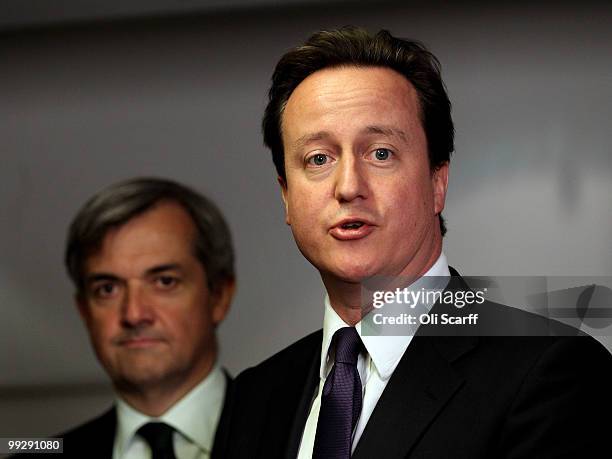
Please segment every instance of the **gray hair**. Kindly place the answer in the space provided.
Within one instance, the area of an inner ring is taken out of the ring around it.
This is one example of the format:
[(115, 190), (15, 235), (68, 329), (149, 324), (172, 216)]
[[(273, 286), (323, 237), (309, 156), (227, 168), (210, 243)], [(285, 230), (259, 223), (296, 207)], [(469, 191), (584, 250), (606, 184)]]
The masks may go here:
[(155, 178), (136, 178), (120, 182), (102, 190), (89, 199), (76, 215), (69, 228), (65, 253), (65, 265), (69, 275), (80, 294), (84, 287), (84, 276), (83, 269), (86, 258), (99, 249), (107, 232), (124, 224), (136, 216), (145, 212), (159, 202), (165, 200), (173, 201), (181, 205), (190, 215), (197, 229), (197, 234), (194, 246), (195, 255), (203, 266), (207, 276), (209, 288), (214, 291), (224, 281), (233, 280), (235, 276), (234, 265), (234, 252), (229, 228), (221, 212), (212, 201), (186, 186), (170, 180)]

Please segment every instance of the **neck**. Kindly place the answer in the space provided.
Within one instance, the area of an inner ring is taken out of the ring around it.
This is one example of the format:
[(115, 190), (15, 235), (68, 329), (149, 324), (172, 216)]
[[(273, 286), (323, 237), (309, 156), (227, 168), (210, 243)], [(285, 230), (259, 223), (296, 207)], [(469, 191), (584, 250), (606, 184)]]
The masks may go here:
[(325, 286), (328, 293), (331, 306), (342, 320), (348, 325), (353, 326), (359, 322), (362, 318), (361, 293), (361, 283), (337, 282), (333, 280), (327, 279), (322, 275)]
[[(364, 315), (368, 313), (371, 308), (366, 305), (362, 304), (362, 290), (364, 279), (353, 281), (337, 278), (333, 274), (321, 272), (321, 276), (327, 292), (329, 296), (331, 306), (342, 320), (348, 325), (353, 326), (362, 320)], [(396, 274), (384, 274), (385, 276), (407, 278), (413, 282), (424, 275), (435, 263), (441, 254), (442, 247), (440, 243), (430, 255), (407, 265), (402, 271)]]
[(114, 387), (121, 398), (132, 407), (143, 414), (152, 417), (158, 417), (162, 415), (166, 412), (186, 395), (209, 375), (212, 370), (215, 360), (211, 360), (207, 366), (202, 371), (196, 372), (190, 377), (184, 379), (184, 374), (182, 377), (143, 385), (138, 385), (126, 383), (115, 383)]

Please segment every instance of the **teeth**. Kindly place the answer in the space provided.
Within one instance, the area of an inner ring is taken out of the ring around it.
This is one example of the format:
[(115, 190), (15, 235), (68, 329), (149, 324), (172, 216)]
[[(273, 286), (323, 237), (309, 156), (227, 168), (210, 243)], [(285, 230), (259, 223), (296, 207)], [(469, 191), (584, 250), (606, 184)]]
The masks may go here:
[(345, 229), (357, 229), (364, 225), (363, 224), (362, 222), (350, 222), (352, 223), (347, 223), (342, 225), (342, 228)]

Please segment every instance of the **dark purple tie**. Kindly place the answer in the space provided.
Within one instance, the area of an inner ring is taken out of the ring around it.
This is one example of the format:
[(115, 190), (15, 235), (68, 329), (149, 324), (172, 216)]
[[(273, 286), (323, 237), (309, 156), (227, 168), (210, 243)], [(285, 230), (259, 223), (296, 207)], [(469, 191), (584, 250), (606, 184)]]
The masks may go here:
[(352, 433), (360, 415), (362, 404), (362, 397), (361, 382), (357, 368), (357, 360), (362, 347), (361, 339), (354, 327), (345, 327), (338, 330), (334, 335), (332, 343), (335, 343), (335, 362), (324, 384), (313, 452), (313, 459), (350, 459)]

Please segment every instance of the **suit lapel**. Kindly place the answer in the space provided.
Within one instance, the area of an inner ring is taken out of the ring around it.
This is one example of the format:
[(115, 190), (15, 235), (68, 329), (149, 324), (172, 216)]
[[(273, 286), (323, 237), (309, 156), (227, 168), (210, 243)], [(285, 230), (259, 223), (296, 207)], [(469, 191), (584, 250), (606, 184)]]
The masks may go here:
[(452, 338), (415, 336), (388, 383), (369, 420), (352, 457), (356, 459), (375, 457), (396, 458), (405, 457), (438, 414), (459, 389), (463, 383), (463, 379), (454, 372), (447, 357), (456, 358), (474, 346), (475, 338)]
[(100, 447), (99, 452), (101, 453), (100, 457), (108, 458), (112, 457), (115, 437), (116, 433), (117, 425), (117, 417), (116, 410), (113, 406), (113, 409), (105, 414), (103, 423), (104, 422), (107, 427), (100, 429), (107, 432), (107, 440), (103, 442), (106, 446), (105, 448)]
[(223, 370), (226, 382), (226, 388), (223, 406), (221, 414), (215, 434), (213, 446), (211, 453), (211, 458), (223, 458), (227, 454), (225, 450), (227, 442), (227, 437), (229, 426), (229, 422), (230, 418), (229, 413), (232, 401), (233, 387), (233, 379), (225, 368)]
[[(267, 419), (260, 443), (263, 447), (259, 457), (296, 457), (299, 447), (302, 434), (309, 411), (313, 395), (319, 381), (319, 374), (322, 332), (318, 332), (309, 337), (311, 341), (292, 356), (290, 364), (282, 370), (282, 376), (276, 377), (271, 392), (273, 401), (268, 411)], [(278, 441), (286, 438), (286, 442)]]
[(107, 459), (112, 458), (117, 421), (115, 406), (97, 418), (68, 432), (57, 435), (64, 438), (64, 448), (63, 457), (78, 458), (86, 457), (94, 459)]
[(117, 425), (117, 417), (115, 407), (103, 414), (99, 421), (99, 422), (91, 432), (91, 438), (89, 438), (87, 443), (82, 445), (86, 448), (82, 451), (88, 451), (89, 457), (96, 458), (111, 458), (113, 454), (114, 443)]
[(311, 363), (308, 374), (302, 383), (304, 386), (297, 408), (289, 438), (286, 457), (287, 459), (297, 457), (302, 436), (310, 410), (314, 395), (320, 381), (320, 363), (322, 336), (322, 333), (319, 337), (319, 345), (316, 349), (316, 354)]
[[(372, 457), (398, 458), (407, 456), (429, 426), (461, 387), (465, 380), (453, 370), (451, 363), (476, 346), (479, 338), (472, 336), (425, 336), (435, 329), (428, 326), (421, 326), (403, 356), (388, 383), (371, 416), (352, 456), (355, 459), (364, 459)], [(463, 280), (459, 277), (452, 277), (447, 290), (465, 287)], [(440, 312), (444, 307), (438, 303), (431, 311)], [(459, 275), (451, 268), (453, 276)]]

